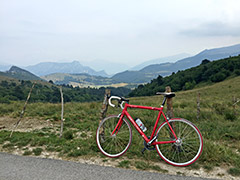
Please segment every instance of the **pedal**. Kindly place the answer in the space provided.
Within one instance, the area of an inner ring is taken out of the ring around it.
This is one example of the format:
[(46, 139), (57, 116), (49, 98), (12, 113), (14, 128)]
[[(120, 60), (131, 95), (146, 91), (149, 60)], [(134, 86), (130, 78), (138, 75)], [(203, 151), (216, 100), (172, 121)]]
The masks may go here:
[(143, 155), (146, 149), (145, 147), (144, 147), (141, 152), (142, 152)]

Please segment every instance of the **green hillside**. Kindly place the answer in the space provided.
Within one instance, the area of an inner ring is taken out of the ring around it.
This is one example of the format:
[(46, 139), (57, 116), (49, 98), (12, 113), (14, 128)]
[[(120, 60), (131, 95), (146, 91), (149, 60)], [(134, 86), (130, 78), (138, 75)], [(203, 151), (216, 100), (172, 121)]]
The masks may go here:
[[(0, 113), (1, 117), (7, 119), (4, 121), (0, 121), (0, 125), (7, 127), (0, 131), (0, 151), (13, 152), (17, 149), (20, 154), (25, 155), (39, 155), (34, 151), (39, 150), (43, 157), (49, 157), (45, 154), (55, 154), (55, 157), (69, 160), (90, 159), (88, 158), (96, 159), (103, 164), (114, 162), (116, 166), (128, 168), (135, 168), (143, 170), (154, 170), (160, 172), (168, 172), (168, 169), (164, 168), (165, 162), (157, 155), (156, 151), (146, 151), (142, 156), (143, 140), (133, 128), (133, 139), (132, 144), (128, 151), (121, 157), (117, 159), (111, 159), (102, 156), (97, 147), (95, 137), (96, 131), (99, 121), (99, 113), (102, 105), (100, 102), (82, 103), (71, 102), (64, 105), (64, 116), (65, 120), (64, 125), (64, 134), (63, 138), (59, 139), (59, 134), (61, 114), (61, 103), (30, 103), (27, 107), (23, 122), (18, 128), (21, 129), (26, 128), (25, 131), (15, 132), (12, 138), (9, 138), (10, 130), (8, 120), (14, 119), (10, 125), (17, 121), (17, 119), (24, 103), (19, 101), (6, 104), (0, 104)], [(217, 177), (225, 179), (225, 173), (229, 173), (235, 176), (240, 176), (240, 115), (240, 103), (234, 103), (240, 99), (240, 76), (211, 85), (186, 91), (177, 92), (173, 100), (173, 109), (175, 117), (180, 117), (188, 119), (195, 124), (200, 130), (203, 136), (204, 141), (203, 152), (200, 158), (186, 170), (198, 172), (201, 171), (211, 172), (215, 166), (225, 170)], [(129, 112), (133, 118), (137, 117), (141, 119), (147, 128), (146, 134), (149, 135), (153, 128), (154, 122), (157, 117), (157, 111), (129, 109)], [(159, 107), (163, 98), (162, 96), (150, 96), (146, 97), (138, 97), (130, 98), (130, 103), (133, 104)], [(200, 117), (197, 121), (197, 105), (196, 101), (198, 93), (200, 93)], [(107, 115), (119, 114), (120, 109), (109, 107)], [(39, 129), (33, 125), (39, 122), (45, 126)], [(183, 174), (182, 168), (177, 168), (177, 173)], [(28, 129), (28, 123), (32, 124), (33, 129)]]
[(213, 83), (220, 82), (228, 78), (238, 76), (240, 75), (240, 54), (239, 56), (231, 57), (224, 59), (216, 61), (211, 62), (207, 60), (203, 60), (201, 65), (182, 71), (178, 71), (178, 72), (166, 77), (158, 76), (158, 78), (154, 79), (149, 83), (145, 85), (140, 85), (134, 90), (130, 94), (130, 96), (148, 96), (156, 94), (156, 92), (161, 91), (165, 91), (165, 86), (171, 86), (173, 91), (177, 91), (193, 89), (194, 87), (201, 86), (201, 84), (209, 84)]

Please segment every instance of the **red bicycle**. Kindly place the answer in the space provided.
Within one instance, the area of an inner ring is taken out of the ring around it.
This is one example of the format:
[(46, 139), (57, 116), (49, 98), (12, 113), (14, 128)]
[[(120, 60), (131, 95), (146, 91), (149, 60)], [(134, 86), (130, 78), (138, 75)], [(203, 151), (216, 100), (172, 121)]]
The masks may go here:
[[(109, 100), (109, 104), (114, 107), (116, 106), (110, 102), (112, 99), (116, 99), (123, 110), (119, 115), (110, 116), (102, 120), (97, 130), (96, 139), (98, 147), (103, 154), (109, 157), (113, 158), (118, 157), (122, 155), (127, 151), (130, 146), (132, 139), (132, 131), (131, 127), (129, 123), (124, 117), (125, 115), (145, 141), (144, 146), (143, 153), (146, 149), (149, 150), (155, 147), (158, 153), (163, 160), (172, 165), (177, 166), (186, 166), (191, 164), (195, 162), (199, 157), (202, 151), (203, 147), (203, 141), (201, 133), (195, 125), (189, 121), (181, 118), (168, 119), (163, 112), (163, 108), (167, 98), (171, 98), (176, 95), (173, 93), (156, 93), (164, 96), (163, 102), (160, 108), (154, 107), (133, 105), (129, 104), (129, 100), (122, 97), (111, 96)], [(144, 129), (139, 126), (126, 110), (129, 108), (133, 108), (146, 109), (150, 110), (159, 111), (153, 130), (150, 137), (147, 137), (144, 132)], [(161, 115), (164, 117), (165, 121), (158, 127), (159, 120)], [(123, 103), (125, 104), (123, 108)]]

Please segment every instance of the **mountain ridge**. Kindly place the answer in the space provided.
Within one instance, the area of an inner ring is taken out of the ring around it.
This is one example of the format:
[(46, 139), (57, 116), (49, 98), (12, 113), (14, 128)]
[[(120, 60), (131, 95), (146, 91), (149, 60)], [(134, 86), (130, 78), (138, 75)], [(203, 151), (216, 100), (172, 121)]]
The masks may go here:
[(211, 49), (207, 50), (204, 50), (194, 56), (182, 59), (174, 63), (169, 63), (153, 64), (146, 67), (138, 71), (125, 71), (114, 75), (114, 76), (111, 77), (116, 80), (128, 83), (131, 81), (126, 77), (128, 76), (132, 77), (131, 78), (131, 79), (135, 79), (134, 83), (145, 83), (155, 78), (159, 75), (163, 76), (167, 76), (180, 70), (184, 70), (193, 67), (197, 66), (201, 64), (202, 60), (207, 59), (211, 61), (229, 57), (230, 56), (237, 56), (240, 52), (240, 44), (236, 44), (236, 45), (218, 48)]
[(34, 74), (28, 71), (23, 69), (16, 66), (12, 66), (8, 71), (4, 72), (0, 72), (0, 75), (3, 76), (9, 77), (20, 80), (44, 80)]
[(210, 83), (208, 84), (220, 82), (228, 78), (240, 76), (240, 55), (236, 56), (225, 58), (215, 61), (203, 60), (201, 64), (197, 66), (184, 70), (178, 72), (166, 77), (159, 76), (156, 78), (151, 80), (151, 82), (144, 85), (140, 85), (130, 93), (130, 96), (144, 96), (153, 95), (157, 92), (164, 92), (166, 86), (170, 86), (175, 93), (175, 91), (188, 90), (192, 89), (195, 87), (205, 83)]
[(189, 57), (192, 55), (185, 53), (180, 53), (182, 54), (178, 54), (171, 56), (170, 56), (159, 58), (154, 59), (146, 61), (131, 68), (128, 70), (135, 71), (139, 70), (143, 69), (143, 68), (153, 64), (160, 64), (170, 62), (168, 63), (174, 62), (187, 57)]
[(87, 66), (83, 66), (80, 62), (75, 60), (76, 61), (60, 63), (61, 62), (42, 62), (35, 65), (25, 67), (24, 69), (25, 69), (39, 76), (50, 75), (48, 74), (59, 73), (87, 73), (91, 75), (94, 75), (107, 77), (109, 75), (104, 71), (98, 71), (98, 72)]

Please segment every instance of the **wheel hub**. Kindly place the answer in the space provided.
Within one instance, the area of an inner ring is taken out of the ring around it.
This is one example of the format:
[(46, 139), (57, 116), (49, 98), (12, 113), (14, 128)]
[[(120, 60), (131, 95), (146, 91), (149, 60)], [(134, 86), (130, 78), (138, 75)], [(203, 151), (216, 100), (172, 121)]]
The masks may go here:
[(182, 145), (182, 141), (179, 137), (174, 144), (177, 146), (181, 146)]

